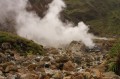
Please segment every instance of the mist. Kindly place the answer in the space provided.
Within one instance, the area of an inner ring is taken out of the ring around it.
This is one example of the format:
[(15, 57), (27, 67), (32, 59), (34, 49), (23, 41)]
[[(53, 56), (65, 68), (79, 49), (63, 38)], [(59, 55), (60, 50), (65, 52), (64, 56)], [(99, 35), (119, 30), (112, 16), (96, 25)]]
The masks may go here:
[(31, 6), (28, 0), (0, 0), (0, 22), (4, 21), (5, 17), (6, 18), (14, 19), (16, 25), (15, 26), (16, 31), (18, 35), (34, 41), (39, 44), (41, 44), (45, 46), (55, 47), (59, 47), (65, 45), (66, 45), (73, 41), (80, 41), (85, 44), (85, 45), (89, 47), (93, 47), (95, 45), (92, 40), (94, 36), (90, 33), (88, 33), (89, 27), (83, 22), (79, 22), (77, 26), (75, 26), (70, 22), (65, 23), (60, 20), (60, 12), (66, 8), (66, 6), (63, 0), (53, 0), (49, 5), (48, 4), (49, 8), (46, 13), (44, 17), (42, 18), (41, 18), (33, 11), (29, 11), (29, 13), (26, 9), (26, 7)]

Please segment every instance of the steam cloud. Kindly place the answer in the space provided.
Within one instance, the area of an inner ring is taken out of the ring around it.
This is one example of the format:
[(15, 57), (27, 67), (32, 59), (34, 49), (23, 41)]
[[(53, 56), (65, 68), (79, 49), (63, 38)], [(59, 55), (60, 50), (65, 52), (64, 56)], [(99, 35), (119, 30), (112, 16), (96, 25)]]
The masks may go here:
[(78, 25), (79, 26), (74, 26), (73, 24), (69, 22), (67, 23), (63, 23), (60, 19), (60, 13), (66, 6), (63, 0), (53, 0), (52, 3), (49, 4), (49, 8), (47, 12), (46, 13), (45, 17), (43, 18), (38, 17), (36, 13), (34, 12), (28, 12), (26, 9), (27, 6), (30, 6), (30, 4), (28, 4), (28, 0), (0, 0), (0, 22), (4, 20), (3, 19), (7, 17), (8, 18), (14, 18), (16, 22), (16, 27), (17, 34), (23, 37), (27, 38), (31, 40), (33, 40), (38, 43), (45, 45), (43, 46), (48, 46), (59, 47), (59, 46), (68, 44), (72, 41), (82, 41), (85, 45), (89, 47), (93, 47), (94, 45), (93, 40), (92, 42), (93, 36), (93, 35), (89, 33), (88, 32), (89, 29), (87, 25), (86, 26), (83, 22), (79, 22)]

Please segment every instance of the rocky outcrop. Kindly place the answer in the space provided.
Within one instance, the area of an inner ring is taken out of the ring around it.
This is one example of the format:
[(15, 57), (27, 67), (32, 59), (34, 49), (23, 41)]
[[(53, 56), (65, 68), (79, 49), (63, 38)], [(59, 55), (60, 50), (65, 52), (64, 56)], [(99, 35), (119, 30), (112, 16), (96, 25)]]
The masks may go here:
[[(7, 54), (1, 51), (0, 56), (1, 56), (0, 59), (1, 60), (0, 65), (0, 79), (7, 79), (5, 78), (12, 79), (120, 79), (119, 76), (115, 75), (115, 74), (110, 72), (106, 72), (106, 63), (107, 53), (106, 51), (102, 51), (96, 52), (95, 51), (87, 52), (83, 50), (84, 45), (79, 42), (75, 42), (75, 41), (68, 46), (64, 48), (57, 48), (59, 49), (51, 48), (46, 48), (46, 53), (42, 56), (43, 55), (33, 54), (27, 54), (26, 56), (22, 55), (21, 57), (20, 53), (11, 51), (7, 52)], [(4, 44), (5, 48), (10, 48), (9, 44), (6, 43)], [(77, 53), (81, 52), (80, 53), (80, 54)]]

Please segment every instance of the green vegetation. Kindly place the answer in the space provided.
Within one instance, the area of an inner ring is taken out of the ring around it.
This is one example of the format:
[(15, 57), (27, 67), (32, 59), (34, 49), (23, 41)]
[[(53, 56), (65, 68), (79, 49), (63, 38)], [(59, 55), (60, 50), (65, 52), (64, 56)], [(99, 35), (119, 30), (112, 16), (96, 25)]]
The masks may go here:
[(118, 41), (111, 49), (109, 53), (111, 57), (115, 57), (119, 55), (120, 53), (120, 41)]
[(0, 45), (2, 49), (2, 44), (5, 43), (9, 43), (11, 45), (11, 49), (15, 50), (21, 53), (26, 54), (32, 53), (33, 54), (44, 54), (45, 52), (43, 48), (43, 46), (37, 44), (32, 41), (28, 40), (24, 38), (22, 38), (18, 36), (14, 35), (10, 33), (2, 32), (0, 32)]
[(120, 39), (112, 48), (109, 53), (110, 57), (109, 61), (108, 62), (108, 69), (109, 71), (113, 71), (117, 74), (120, 75)]
[[(86, 24), (90, 25), (90, 32), (91, 32), (98, 36), (115, 37), (119, 37), (120, 35), (120, 9), (119, 11), (120, 7), (120, 0), (64, 0), (67, 6), (61, 14), (62, 17), (61, 18), (64, 22), (65, 20), (66, 19), (76, 24), (80, 21), (84, 21)], [(44, 13), (47, 9), (46, 7), (48, 3), (49, 3), (53, 0), (30, 0), (31, 4), (32, 4), (33, 8), (40, 17), (43, 17), (45, 13)]]
[(120, 0), (65, 0), (66, 3), (68, 7), (67, 6), (67, 10), (66, 8), (64, 12), (65, 18), (66, 18), (71, 21), (75, 23), (76, 25), (79, 21), (83, 21), (87, 24), (90, 25), (91, 31), (97, 35), (102, 36), (110, 36), (108, 37), (116, 36), (116, 37), (120, 36), (120, 9), (119, 11), (120, 7)]

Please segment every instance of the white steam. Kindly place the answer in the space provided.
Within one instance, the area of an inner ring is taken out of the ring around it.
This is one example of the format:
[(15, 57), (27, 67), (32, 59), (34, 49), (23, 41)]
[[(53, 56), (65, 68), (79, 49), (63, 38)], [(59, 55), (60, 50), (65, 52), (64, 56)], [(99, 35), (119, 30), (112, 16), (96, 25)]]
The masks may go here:
[(2, 18), (8, 16), (9, 12), (12, 12), (11, 16), (15, 17), (16, 21), (16, 27), (15, 27), (17, 31), (18, 35), (19, 35), (26, 38), (33, 40), (38, 43), (43, 44), (45, 46), (50, 46), (57, 47), (63, 45), (69, 44), (70, 42), (74, 40), (75, 41), (82, 41), (85, 45), (89, 47), (93, 47), (94, 45), (93, 40), (92, 42), (93, 36), (93, 35), (89, 33), (88, 32), (89, 28), (83, 22), (79, 22), (78, 25), (79, 26), (75, 26), (71, 23), (63, 23), (60, 19), (60, 13), (66, 5), (65, 4), (63, 1), (64, 0), (53, 0), (52, 3), (49, 4), (49, 8), (44, 18), (39, 18), (35, 12), (30, 12), (26, 11), (26, 7), (28, 6), (28, 1), (26, 0), (0, 0), (0, 12), (3, 12), (1, 13), (0, 14), (0, 18)]

